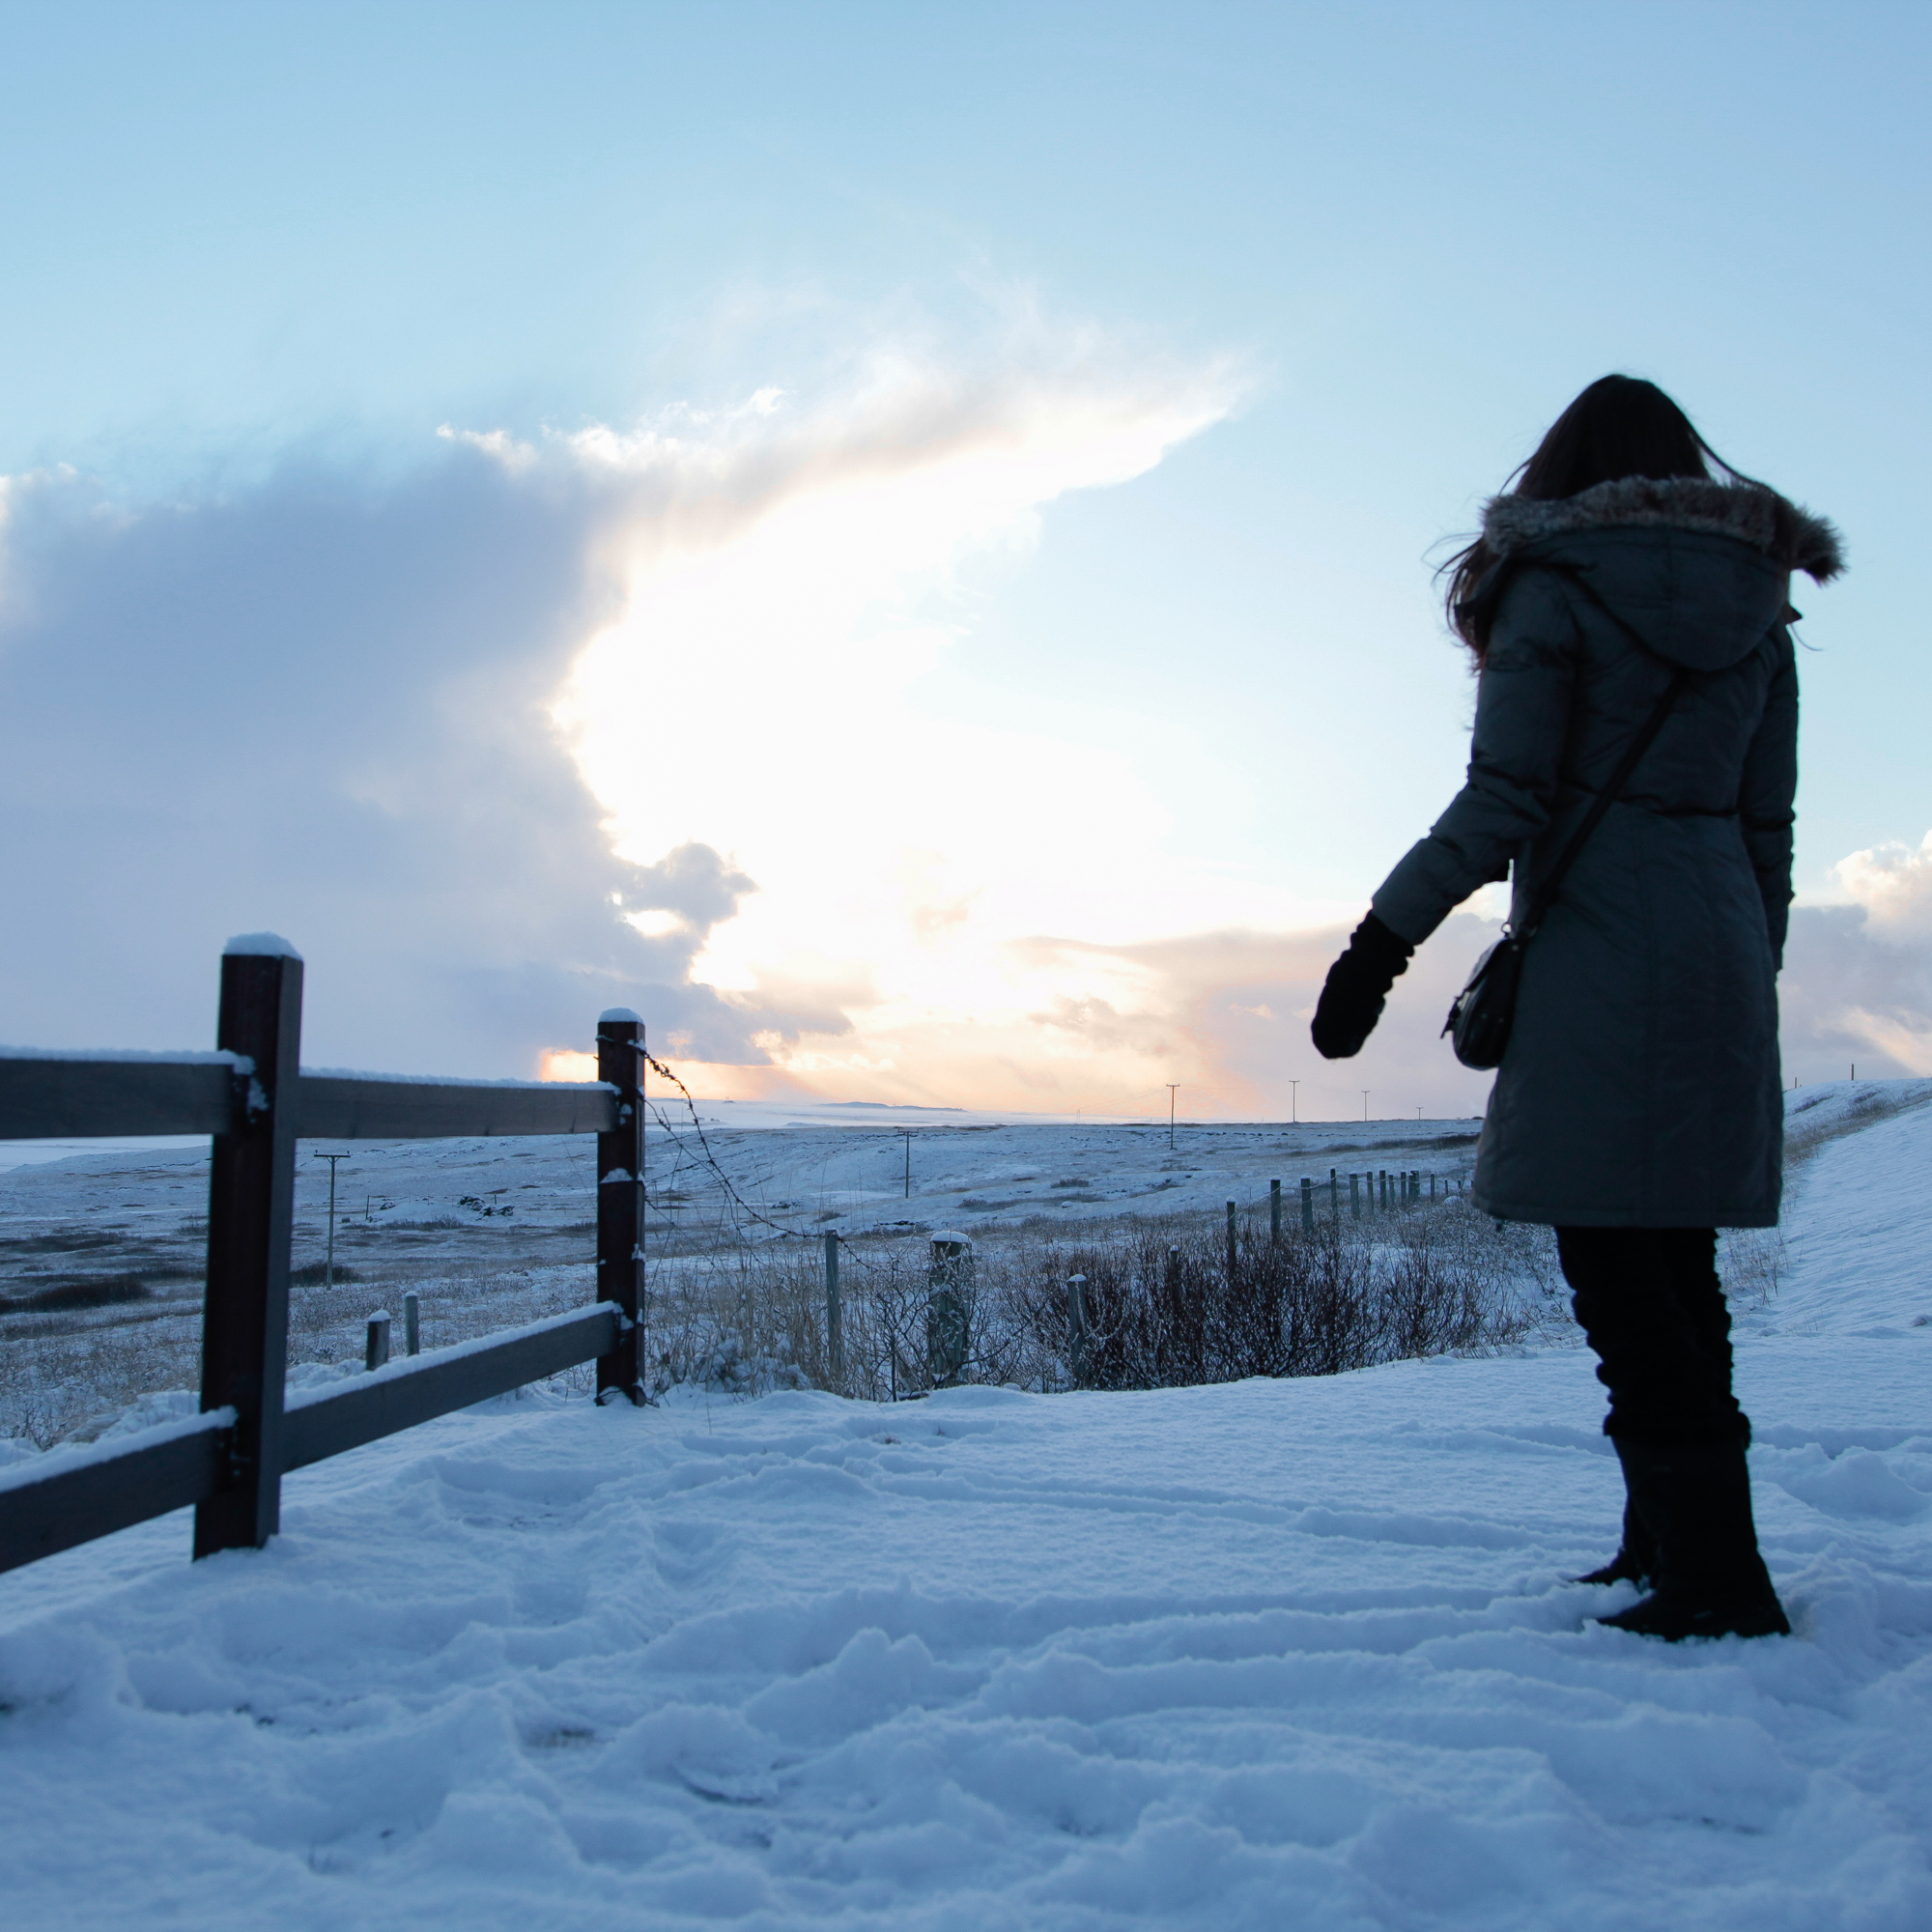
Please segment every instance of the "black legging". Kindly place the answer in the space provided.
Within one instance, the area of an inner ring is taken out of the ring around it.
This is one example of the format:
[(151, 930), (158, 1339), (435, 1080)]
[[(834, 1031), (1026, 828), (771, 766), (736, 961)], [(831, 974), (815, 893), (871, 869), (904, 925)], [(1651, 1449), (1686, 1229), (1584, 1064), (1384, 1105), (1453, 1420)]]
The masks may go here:
[(1605, 1433), (1661, 1448), (1708, 1446), (1749, 1435), (1749, 1423), (1731, 1392), (1730, 1319), (1715, 1267), (1716, 1233), (1710, 1229), (1556, 1228), (1561, 1266), (1572, 1290), (1575, 1314), (1601, 1364), (1596, 1374), (1611, 1394)]

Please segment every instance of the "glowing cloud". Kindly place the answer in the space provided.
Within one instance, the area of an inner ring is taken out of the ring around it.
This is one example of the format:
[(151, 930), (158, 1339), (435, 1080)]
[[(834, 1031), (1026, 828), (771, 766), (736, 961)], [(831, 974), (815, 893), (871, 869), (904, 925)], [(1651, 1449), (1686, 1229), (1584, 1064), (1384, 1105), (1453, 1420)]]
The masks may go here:
[[(1022, 692), (1010, 728), (990, 728), (948, 717), (929, 697), (929, 673), (969, 637), (975, 574), (1020, 556), (1037, 541), (1041, 508), (1071, 492), (1129, 482), (1228, 412), (1236, 391), (1228, 372), (1126, 369), (1090, 341), (1040, 369), (1022, 355), (980, 375), (880, 356), (843, 395), (808, 409), (768, 390), (732, 415), (623, 437), (602, 429), (561, 440), (572, 460), (639, 491), (637, 514), (611, 524), (602, 557), (625, 587), (621, 611), (587, 642), (554, 709), (622, 858), (643, 865), (683, 844), (712, 847), (757, 883), (709, 933), (692, 975), (749, 1012), (777, 1006), (803, 1022), (754, 1036), (777, 1068), (843, 1095), (1061, 1104), (1068, 1093), (1140, 1105), (1151, 1076), (1179, 1055), (1203, 1065), (1184, 1030), (1155, 1017), (1158, 976), (1120, 954), (1020, 944), (1037, 931), (1154, 935), (1226, 922), (1230, 911), (1288, 910), (1163, 857), (1167, 820), (1156, 786), (1122, 753), (1028, 729)], [(1055, 1014), (1140, 1013), (1110, 1028), (1063, 1024)], [(746, 1091), (747, 1078), (705, 1068), (711, 1089)]]

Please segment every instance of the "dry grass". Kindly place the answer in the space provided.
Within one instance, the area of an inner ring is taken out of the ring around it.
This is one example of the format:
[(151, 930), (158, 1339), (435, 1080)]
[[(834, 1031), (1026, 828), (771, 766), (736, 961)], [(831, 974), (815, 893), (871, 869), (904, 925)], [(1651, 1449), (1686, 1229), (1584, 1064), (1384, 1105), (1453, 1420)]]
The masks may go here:
[(1787, 1117), (1783, 1146), (1783, 1165), (1787, 1179), (1827, 1145), (1904, 1113), (1932, 1104), (1932, 1086), (1919, 1082), (1873, 1083), (1853, 1091), (1839, 1106), (1821, 1105), (1814, 1115), (1804, 1105), (1795, 1102)]

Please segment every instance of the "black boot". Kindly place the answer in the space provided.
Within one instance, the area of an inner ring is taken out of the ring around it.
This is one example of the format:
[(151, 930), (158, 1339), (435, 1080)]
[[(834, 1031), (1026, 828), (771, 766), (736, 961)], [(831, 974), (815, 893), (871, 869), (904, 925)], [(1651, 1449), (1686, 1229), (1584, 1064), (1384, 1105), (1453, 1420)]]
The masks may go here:
[(1756, 1546), (1744, 1438), (1694, 1448), (1660, 1448), (1616, 1437), (1633, 1507), (1656, 1539), (1656, 1592), (1627, 1610), (1597, 1620), (1608, 1627), (1674, 1641), (1690, 1636), (1789, 1634), (1789, 1625)]
[(1608, 1585), (1627, 1580), (1638, 1584), (1648, 1583), (1655, 1575), (1657, 1546), (1627, 1494), (1620, 1548), (1608, 1563), (1572, 1580), (1580, 1584)]

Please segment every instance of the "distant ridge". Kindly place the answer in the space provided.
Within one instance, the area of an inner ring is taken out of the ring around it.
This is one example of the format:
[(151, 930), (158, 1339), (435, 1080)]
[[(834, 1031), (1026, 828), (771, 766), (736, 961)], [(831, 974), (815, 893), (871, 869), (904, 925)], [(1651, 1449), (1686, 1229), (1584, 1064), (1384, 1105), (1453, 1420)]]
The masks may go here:
[(955, 1106), (927, 1106), (915, 1103), (891, 1103), (859, 1101), (819, 1103), (829, 1107), (872, 1109), (892, 1111), (966, 1112), (966, 1108)]

